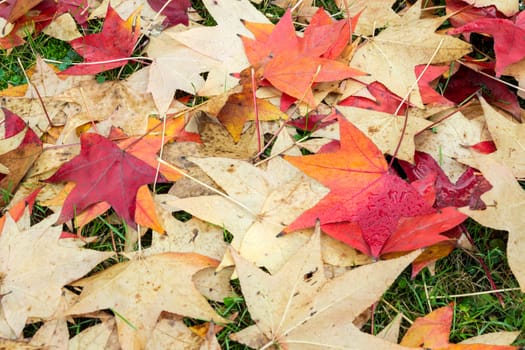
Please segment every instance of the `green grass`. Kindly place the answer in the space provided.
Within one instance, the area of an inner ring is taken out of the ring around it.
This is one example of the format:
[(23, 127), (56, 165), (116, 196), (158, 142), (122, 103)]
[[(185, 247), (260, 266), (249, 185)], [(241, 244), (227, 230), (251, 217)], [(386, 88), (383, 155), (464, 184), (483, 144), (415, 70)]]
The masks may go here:
[[(481, 291), (490, 291), (491, 287), (485, 272), (476, 259), (460, 250), (455, 250), (451, 255), (436, 262), (436, 275), (431, 275), (428, 270), (423, 270), (414, 280), (410, 279), (410, 271), (405, 271), (396, 281), (377, 305), (374, 316), (375, 320), (373, 327), (376, 333), (386, 326), (400, 310), (408, 319), (413, 320), (451, 302), (455, 302), (455, 312), (451, 336), (451, 342), (457, 342), (476, 335), (494, 331), (525, 329), (525, 297), (518, 291), (510, 291), (501, 293), (506, 306), (501, 305), (494, 294), (486, 294), (461, 297), (451, 297), (451, 295), (475, 293)], [(10, 54), (5, 51), (0, 51), (0, 90), (10, 85), (19, 85), (25, 83), (25, 76), (22, 70), (31, 67), (34, 63), (37, 55), (53, 60), (64, 62), (57, 66), (62, 70), (70, 66), (72, 62), (80, 62), (81, 58), (71, 48), (69, 44), (41, 34), (33, 38), (28, 36), (27, 44), (12, 50)], [(505, 253), (507, 233), (486, 229), (470, 221), (469, 229), (479, 251), (477, 255), (486, 263), (498, 288), (509, 289), (519, 287), (508, 266)], [(226, 299), (223, 303), (212, 303), (217, 312), (226, 318), (236, 315), (233, 323), (228, 325), (218, 333), (218, 338), (223, 349), (246, 349), (246, 347), (231, 341), (227, 336), (252, 324), (238, 281), (234, 280), (231, 284), (239, 296)], [(126, 243), (126, 234), (125, 227), (112, 221), (111, 213), (95, 220), (83, 228), (83, 236), (89, 237), (98, 236), (97, 242), (88, 245), (89, 248), (106, 251), (122, 251)], [(126, 77), (141, 67), (140, 63), (133, 62), (124, 67), (98, 74), (99, 81), (109, 80)], [(285, 12), (281, 9), (276, 7), (266, 0), (257, 7), (275, 21)], [(75, 325), (70, 325), (70, 334), (74, 335), (95, 323), (93, 319), (79, 319)], [(202, 24), (209, 25), (216, 24), (202, 4), (194, 1), (194, 7), (203, 18)], [(31, 219), (34, 224), (50, 214), (48, 209), (37, 205)], [(314, 4), (327, 8), (334, 14), (339, 11), (332, 1), (324, 0), (317, 0)], [(89, 33), (101, 31), (101, 22), (91, 22), (88, 28)], [(101, 270), (119, 262), (119, 257), (98, 266), (96, 270)], [(39, 324), (26, 326), (25, 335), (30, 337), (38, 328)], [(525, 334), (521, 334), (515, 345), (525, 345)], [(402, 334), (410, 325), (408, 321), (403, 321)], [(179, 213), (177, 219), (187, 219), (187, 214)], [(195, 320), (185, 319), (188, 325), (198, 324)], [(231, 239), (231, 235), (225, 231), (225, 240)], [(369, 323), (364, 327), (370, 331), (373, 326)], [(398, 2), (397, 6), (403, 6), (402, 2)]]

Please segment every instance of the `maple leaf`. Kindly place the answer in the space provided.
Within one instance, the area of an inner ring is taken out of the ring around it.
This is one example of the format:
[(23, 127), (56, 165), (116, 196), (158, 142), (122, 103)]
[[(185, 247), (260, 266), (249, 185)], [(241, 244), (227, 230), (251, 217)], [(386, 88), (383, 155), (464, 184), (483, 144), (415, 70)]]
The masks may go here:
[[(519, 119), (521, 111), (516, 93), (511, 91), (508, 86), (503, 83), (492, 78), (494, 74), (493, 65), (487, 66), (482, 63), (468, 62), (468, 67), (461, 65), (456, 73), (448, 80), (447, 88), (444, 92), (444, 97), (458, 104), (463, 103), (475, 94), (479, 94), (489, 102), (494, 105), (510, 113), (515, 117)], [(486, 76), (487, 73), (491, 76)]]
[(435, 30), (441, 25), (445, 18), (443, 17), (428, 19), (415, 19), (407, 13), (402, 20), (388, 27), (372, 38), (368, 38), (364, 44), (357, 49), (350, 63), (351, 66), (370, 74), (370, 76), (360, 78), (361, 81), (368, 82), (379, 81), (395, 94), (402, 97), (408, 97), (408, 101), (418, 107), (423, 108), (423, 104), (418, 89), (412, 89), (417, 85), (414, 67), (421, 64), (433, 64), (448, 63), (470, 52), (470, 45), (458, 39), (444, 35), (436, 34)]
[(162, 311), (170, 312), (189, 317), (224, 323), (230, 322), (218, 315), (197, 290), (192, 280), (196, 272), (208, 267), (217, 267), (218, 261), (195, 253), (165, 253), (117, 264), (95, 275), (76, 282), (76, 284), (84, 286), (78, 302), (69, 309), (68, 314), (73, 315), (83, 314), (98, 310), (111, 308), (120, 316), (116, 318), (119, 340), (123, 349), (135, 349), (144, 347)]
[(474, 169), (469, 167), (459, 178), (454, 185), (435, 160), (429, 154), (422, 152), (416, 152), (415, 157), (415, 164), (411, 164), (405, 161), (401, 161), (400, 164), (409, 181), (415, 181), (430, 176), (435, 178), (435, 184), (434, 186), (436, 194), (435, 207), (442, 208), (449, 206), (460, 207), (467, 206), (471, 209), (484, 209), (487, 207), (479, 197), (491, 188), (490, 184), (480, 175), (475, 173)]
[(397, 23), (401, 18), (392, 8), (395, 2), (394, 0), (355, 0), (348, 4), (347, 12), (350, 17), (359, 16), (359, 20), (354, 28), (355, 33), (358, 34), (368, 36), (374, 35), (376, 29), (391, 25)]
[[(286, 160), (330, 188), (331, 192), (314, 207), (306, 211), (286, 228), (287, 232), (312, 226), (319, 218), (324, 232), (337, 239), (375, 258), (386, 252), (409, 250), (433, 244), (447, 238), (438, 234), (460, 223), (465, 218), (451, 207), (437, 213), (426, 200), (410, 185), (397, 176), (391, 173), (381, 151), (362, 133), (352, 124), (341, 117), (339, 123), (341, 138), (339, 151), (330, 153), (319, 153), (315, 155), (299, 157), (284, 156)], [(411, 233), (412, 239), (407, 238)]]
[[(127, 224), (134, 228), (136, 227), (135, 220), (136, 198), (139, 187), (154, 182), (156, 177), (156, 169), (132, 155), (122, 150), (114, 143), (98, 134), (86, 133), (81, 136), (81, 149), (80, 154), (60, 167), (55, 174), (45, 181), (53, 183), (67, 181), (74, 181), (77, 185), (65, 200), (58, 223), (65, 222), (93, 204), (104, 201), (110, 203), (116, 213), (124, 219)], [(160, 173), (158, 180), (162, 182), (167, 180)]]
[(62, 230), (61, 226), (52, 226), (57, 218), (56, 213), (26, 230), (19, 230), (16, 223), (8, 216), (0, 238), (0, 271), (3, 277), (0, 287), (2, 312), (16, 336), (20, 336), (28, 317), (48, 318), (52, 316), (58, 306), (61, 295), (61, 287), (85, 275), (97, 264), (113, 255), (113, 252), (100, 252), (67, 245), (59, 240)]
[[(221, 94), (238, 84), (237, 80), (229, 74), (241, 71), (249, 66), (239, 35), (251, 35), (240, 20), (254, 22), (269, 23), (268, 19), (247, 0), (232, 1), (228, 0), (203, 0), (204, 4), (209, 13), (218, 24), (217, 26), (202, 26), (178, 33), (173, 33), (172, 37), (186, 47), (200, 54), (200, 56), (219, 63), (213, 67), (209, 67), (201, 72), (209, 72), (204, 86), (198, 90), (198, 94), (206, 96)], [(175, 70), (185, 76), (184, 70), (188, 69), (187, 65), (176, 67), (168, 65), (166, 69)], [(173, 50), (173, 56), (178, 56), (177, 52)], [(192, 61), (191, 65), (196, 64)]]
[(510, 169), (494, 159), (482, 157), (484, 158), (476, 158), (476, 163), (472, 162), (473, 166), (481, 171), (483, 175), (490, 183), (493, 186), (491, 190), (483, 194), (481, 198), (487, 205), (486, 209), (482, 210), (473, 210), (466, 207), (460, 209), (460, 211), (474, 219), (482, 225), (492, 228), (509, 231), (509, 236), (507, 246), (507, 256), (509, 265), (520, 285), (522, 291), (525, 291), (525, 272), (523, 269), (525, 262), (525, 258), (523, 252), (525, 248), (525, 240), (521, 239), (525, 228), (525, 224), (520, 213), (525, 209), (525, 193), (519, 184), (515, 179)]
[(377, 301), (397, 276), (415, 257), (414, 253), (395, 260), (374, 263), (353, 269), (332, 280), (325, 278), (321, 256), (320, 233), (318, 229), (311, 239), (305, 244), (274, 274), (270, 275), (232, 251), (243, 294), (252, 318), (256, 324), (231, 335), (232, 339), (254, 348), (268, 348), (272, 345), (288, 349), (303, 349), (307, 344), (309, 349), (325, 349), (329, 348), (348, 349), (407, 349), (360, 331), (353, 323), (354, 319), (370, 305)]
[(453, 307), (449, 305), (435, 310), (423, 317), (417, 318), (408, 330), (399, 344), (411, 347), (422, 347), (431, 349), (450, 350), (516, 350), (519, 348), (515, 346), (484, 344), (476, 342), (470, 342), (463, 344), (450, 344), (449, 337), (453, 316)]
[[(70, 103), (75, 106), (75, 111), (66, 118), (64, 127), (57, 143), (71, 143), (78, 142), (77, 128), (87, 124), (91, 125), (96, 121), (107, 121), (106, 125), (109, 133), (110, 126), (119, 127), (128, 135), (141, 135), (147, 133), (148, 115), (158, 114), (152, 97), (143, 91), (136, 91), (128, 81), (108, 81), (101, 84), (94, 80), (84, 81), (58, 95), (54, 96), (54, 100)], [(86, 105), (86, 100), (92, 101), (92, 104)], [(102, 129), (102, 125), (98, 125), (97, 129)]]
[[(482, 156), (482, 159), (494, 159), (507, 165), (512, 171), (515, 177), (520, 178), (525, 178), (525, 148), (522, 142), (525, 138), (525, 125), (516, 123), (509, 120), (499, 113), (481, 97), (479, 99), (482, 106), (487, 126), (495, 144), (497, 149), (496, 151)], [(458, 158), (460, 162), (476, 167), (477, 161), (467, 157)]]
[(316, 82), (324, 82), (340, 80), (364, 74), (363, 73), (344, 64), (334, 60), (340, 53), (344, 47), (339, 42), (347, 43), (350, 39), (349, 21), (339, 21), (328, 24), (317, 25), (315, 21), (324, 22), (315, 17), (327, 16), (321, 8), (312, 19), (313, 23), (306, 29), (303, 37), (297, 36), (292, 21), (291, 11), (288, 10), (273, 29), (269, 35), (263, 35), (259, 34), (259, 38), (252, 39), (242, 37), (248, 59), (253, 66), (262, 70), (262, 76), (278, 89), (284, 93), (308, 104), (312, 107), (317, 106), (311, 88), (312, 84)]
[[(71, 41), (70, 43), (74, 50), (85, 59), (85, 63), (94, 63), (90, 64), (76, 65), (63, 71), (62, 74), (74, 75), (93, 74), (122, 66), (128, 63), (128, 60), (123, 59), (131, 55), (140, 33), (140, 29), (138, 13), (134, 13), (124, 22), (112, 7), (108, 6), (107, 13), (101, 33), (90, 34), (80, 38)], [(111, 62), (105, 62), (95, 63), (99, 61), (113, 61)]]
[[(494, 39), (494, 49), (496, 57), (496, 65), (495, 70), (497, 75), (500, 76), (506, 67), (525, 58), (525, 50), (522, 48), (525, 47), (525, 13), (521, 12), (516, 17), (514, 22), (508, 19), (492, 18), (485, 18), (476, 20), (472, 22), (468, 23), (461, 27), (450, 30), (448, 33), (453, 35), (456, 34), (476, 32), (490, 34)], [(508, 50), (509, 47), (516, 48), (512, 50)]]
[[(167, 206), (184, 210), (201, 219), (225, 228), (234, 235), (231, 245), (240, 251), (243, 256), (272, 271), (278, 269), (306, 240), (304, 235), (290, 235), (283, 237), (276, 236), (304, 210), (311, 207), (327, 192), (326, 188), (296, 169), (280, 158), (275, 158), (270, 161), (266, 171), (262, 170), (242, 161), (231, 159), (230, 158), (188, 158), (201, 168), (222, 188), (227, 192), (230, 198), (217, 195), (165, 200)], [(231, 265), (231, 259), (227, 256), (222, 265)]]

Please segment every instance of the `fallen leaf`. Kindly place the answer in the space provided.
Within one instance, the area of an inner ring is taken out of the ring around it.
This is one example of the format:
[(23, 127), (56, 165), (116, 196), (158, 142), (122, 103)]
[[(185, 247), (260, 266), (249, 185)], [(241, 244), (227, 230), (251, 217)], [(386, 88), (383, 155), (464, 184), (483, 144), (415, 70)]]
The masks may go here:
[(413, 253), (399, 259), (386, 262), (379, 262), (353, 269), (332, 280), (325, 279), (321, 257), (320, 234), (318, 229), (310, 240), (305, 244), (274, 274), (270, 275), (240, 256), (232, 249), (242, 291), (252, 318), (256, 324), (231, 335), (232, 339), (254, 348), (266, 348), (272, 345), (289, 349), (304, 349), (305, 343), (312, 349), (338, 348), (343, 349), (405, 349), (369, 334), (363, 333), (353, 324), (354, 319), (369, 306), (376, 302), (401, 271), (410, 263), (417, 253)]
[(84, 287), (78, 302), (69, 309), (68, 314), (73, 315), (79, 315), (102, 309), (111, 309), (115, 311), (119, 338), (120, 343), (123, 349), (131, 349), (144, 348), (162, 311), (170, 312), (189, 317), (224, 323), (229, 321), (218, 315), (197, 290), (192, 282), (192, 278), (195, 273), (207, 267), (217, 266), (217, 261), (195, 253), (165, 253), (121, 263), (104, 270), (100, 273), (74, 283)]
[(378, 82), (372, 82), (366, 86), (367, 91), (371, 94), (374, 100), (366, 97), (353, 95), (346, 98), (338, 103), (339, 106), (357, 107), (363, 109), (371, 109), (376, 111), (394, 114), (397, 112), (397, 115), (405, 115), (407, 106), (406, 103), (400, 104), (403, 102), (401, 97), (398, 96), (389, 91), (384, 85)]
[(387, 27), (396, 23), (400, 20), (400, 17), (392, 8), (395, 2), (394, 0), (384, 1), (386, 0), (357, 0), (345, 5), (343, 0), (338, 0), (337, 3), (340, 8), (345, 8), (344, 6), (347, 6), (348, 15), (352, 17), (359, 16), (359, 20), (357, 21), (357, 25), (354, 30), (356, 34), (368, 36), (374, 35), (376, 29)]
[[(327, 192), (325, 188), (279, 158), (272, 159), (273, 166), (272, 171), (265, 171), (245, 162), (233, 159), (208, 157), (210, 158), (188, 158), (201, 168), (223, 189), (227, 192), (228, 197), (218, 195), (166, 200), (168, 207), (182, 209), (201, 219), (223, 227), (233, 234), (232, 246), (240, 251), (242, 256), (272, 271), (278, 269), (307, 239), (305, 235), (293, 234), (278, 238), (278, 234), (304, 210), (313, 206)], [(221, 265), (225, 266), (231, 265), (231, 259), (227, 255)]]
[(405, 161), (399, 162), (409, 181), (413, 181), (430, 176), (435, 177), (435, 182), (434, 186), (436, 194), (435, 207), (442, 208), (449, 206), (458, 207), (468, 206), (472, 210), (487, 208), (485, 204), (479, 196), (491, 189), (491, 185), (480, 175), (475, 173), (472, 168), (468, 168), (459, 178), (456, 183), (452, 183), (435, 160), (428, 154), (421, 152), (416, 152), (415, 157), (415, 164), (411, 164)]
[(227, 250), (227, 245), (223, 238), (224, 233), (222, 228), (217, 226), (211, 225), (196, 218), (192, 218), (185, 222), (181, 222), (173, 217), (170, 210), (164, 207), (161, 203), (173, 197), (166, 195), (157, 195), (155, 200), (158, 205), (159, 219), (166, 232), (164, 235), (153, 231), (151, 246), (137, 253), (146, 256), (166, 252), (191, 252), (201, 254), (217, 260), (221, 260)]
[(52, 183), (67, 181), (72, 181), (77, 184), (65, 201), (59, 218), (57, 222), (62, 223), (74, 217), (78, 213), (98, 202), (105, 201), (111, 204), (116, 213), (124, 219), (127, 224), (134, 228), (136, 227), (135, 216), (137, 191), (142, 185), (155, 182), (157, 180), (161, 182), (166, 180), (161, 174), (157, 176), (156, 169), (130, 154), (122, 150), (113, 142), (97, 134), (91, 133), (81, 135), (81, 149), (80, 154), (60, 167), (55, 174), (45, 181)]
[(516, 14), (519, 10), (519, 4), (512, 0), (464, 0), (466, 3), (471, 4), (475, 7), (478, 8), (490, 6), (494, 6), (500, 11), (507, 16), (510, 17)]
[(466, 207), (460, 209), (461, 212), (471, 217), (482, 225), (509, 232), (509, 237), (507, 245), (507, 257), (509, 265), (520, 285), (522, 291), (525, 291), (525, 271), (522, 270), (525, 263), (525, 258), (523, 252), (525, 248), (525, 241), (520, 237), (525, 228), (525, 223), (521, 218), (521, 213), (525, 207), (525, 193), (519, 184), (515, 179), (510, 169), (504, 165), (491, 158), (478, 158), (476, 164), (471, 164), (481, 171), (483, 175), (492, 185), (492, 189), (481, 196), (481, 199), (486, 203), (487, 207), (485, 210), (473, 210)]
[[(78, 107), (75, 112), (68, 115), (65, 122), (65, 126), (58, 141), (65, 144), (78, 142), (77, 128), (87, 124), (92, 126), (95, 122), (108, 121), (107, 134), (111, 127), (120, 127), (127, 135), (142, 135), (147, 132), (148, 116), (158, 114), (152, 96), (142, 91), (135, 91), (127, 81), (108, 81), (101, 84), (92, 80), (79, 83), (74, 87), (54, 97), (55, 99), (64, 103), (71, 103)], [(98, 131), (99, 125), (94, 128)], [(92, 101), (87, 105), (86, 101)]]
[(449, 343), (449, 334), (452, 326), (453, 310), (453, 306), (449, 305), (435, 310), (423, 317), (417, 318), (400, 342), (401, 345), (412, 347), (421, 347), (434, 349), (453, 350), (518, 350), (517, 346), (497, 345), (485, 344), (477, 343), (472, 345), (467, 343), (461, 345)]
[(29, 317), (48, 318), (52, 316), (58, 307), (62, 293), (61, 288), (65, 285), (87, 274), (94, 266), (113, 255), (113, 252), (100, 252), (63, 244), (59, 238), (62, 232), (61, 226), (52, 226), (57, 218), (56, 214), (21, 232), (14, 221), (8, 216), (0, 240), (0, 267), (3, 278), (0, 287), (2, 312), (13, 331), (19, 337)]
[[(232, 1), (228, 0), (203, 0), (204, 4), (209, 13), (218, 24), (217, 26), (198, 27), (172, 35), (175, 39), (189, 48), (213, 60), (220, 62), (220, 65), (209, 70), (205, 85), (197, 93), (206, 96), (221, 94), (238, 84), (236, 79), (229, 74), (239, 72), (248, 67), (249, 63), (245, 55), (242, 42), (238, 35), (250, 36), (250, 32), (242, 24), (241, 20), (250, 22), (269, 23), (268, 19), (247, 0)], [(187, 70), (185, 66), (180, 69)]]
[(140, 31), (140, 21), (138, 14), (134, 14), (125, 21), (123, 21), (110, 5), (109, 5), (103, 27), (101, 32), (87, 35), (71, 41), (70, 43), (74, 50), (85, 59), (84, 63), (91, 63), (89, 64), (76, 65), (65, 70), (62, 74), (72, 75), (93, 74), (122, 66), (129, 62), (127, 59), (132, 53)]
[[(468, 23), (461, 27), (453, 29), (447, 32), (452, 35), (457, 34), (474, 32), (488, 34), (494, 38), (494, 49), (496, 57), (496, 65), (495, 69), (497, 76), (501, 75), (506, 67), (525, 58), (525, 50), (521, 49), (525, 46), (525, 28), (524, 24), (525, 16), (523, 12), (516, 16), (514, 21), (506, 19), (494, 18), (485, 18), (476, 20), (472, 22)], [(509, 45), (515, 48), (514, 50), (508, 50)]]
[[(445, 239), (440, 233), (464, 220), (464, 217), (452, 209), (436, 212), (414, 188), (399, 177), (391, 173), (381, 151), (362, 132), (342, 117), (339, 121), (341, 138), (339, 151), (299, 157), (284, 156), (286, 160), (330, 188), (331, 192), (312, 208), (303, 212), (297, 219), (286, 228), (286, 232), (313, 226), (320, 219), (322, 230), (329, 235), (373, 257), (378, 257), (385, 251), (404, 251), (426, 246)], [(436, 224), (431, 233), (423, 230), (429, 230), (431, 224)]]
[[(512, 171), (515, 177), (520, 178), (525, 178), (525, 148), (522, 143), (522, 140), (525, 140), (525, 125), (513, 122), (506, 118), (498, 112), (481, 97), (480, 99), (488, 129), (492, 137), (497, 149), (495, 152), (481, 156), (481, 159), (492, 159), (507, 165)], [(474, 164), (478, 164), (475, 158), (471, 158), (467, 156), (457, 159), (461, 162), (476, 167)]]
[[(222, 65), (221, 61), (211, 57), (206, 56), (176, 40), (174, 36), (181, 31), (179, 27), (173, 27), (165, 30), (158, 36), (150, 38), (150, 42), (146, 50), (147, 55), (153, 58), (153, 62), (150, 66), (142, 69), (148, 71), (148, 84), (147, 91), (151, 92), (155, 101), (157, 108), (161, 114), (166, 112), (173, 100), (176, 89), (189, 93), (195, 94), (204, 86), (205, 81), (201, 74), (216, 69)], [(135, 75), (141, 74), (137, 71)]]
[(458, 104), (464, 103), (474, 95), (479, 95), (495, 106), (512, 114), (514, 117), (519, 118), (521, 113), (520, 105), (516, 96), (515, 92), (502, 82), (491, 78), (494, 74), (493, 68), (487, 69), (483, 63), (472, 62), (468, 62), (468, 67), (461, 65), (457, 71), (448, 79), (447, 88), (444, 92), (444, 96), (448, 99)]
[(350, 63), (354, 67), (371, 75), (358, 79), (362, 81), (367, 82), (379, 81), (395, 94), (404, 98), (407, 97), (409, 102), (420, 108), (424, 107), (420, 94), (417, 88), (416, 77), (414, 67), (421, 64), (446, 64), (457, 59), (470, 52), (470, 45), (458, 39), (448, 36), (435, 33), (436, 29), (443, 23), (444, 17), (429, 19), (415, 19), (409, 18), (388, 27), (372, 38), (368, 39), (355, 53)]
[(199, 350), (204, 340), (188, 328), (184, 323), (182, 317), (173, 316), (168, 318), (161, 318), (157, 323), (154, 328), (150, 338), (148, 340), (145, 347), (146, 350), (165, 349)]
[(85, 329), (70, 339), (68, 345), (70, 350), (96, 350), (100, 349), (113, 350), (120, 350), (121, 348), (118, 341), (114, 318), (110, 318), (110, 319)]
[(247, 56), (252, 66), (261, 71), (262, 77), (269, 81), (273, 86), (286, 94), (306, 103), (313, 108), (317, 106), (311, 88), (314, 83), (340, 80), (364, 74), (363, 73), (345, 64), (335, 60), (350, 40), (350, 21), (342, 20), (320, 25), (316, 25), (316, 17), (326, 16), (322, 8), (314, 15), (311, 25), (305, 29), (304, 37), (297, 36), (292, 21), (291, 11), (288, 10), (268, 35), (255, 32), (255, 39), (242, 37)]
[(472, 151), (467, 147), (462, 147), (462, 145), (472, 145), (484, 140), (485, 135), (482, 129), (486, 128), (483, 120), (479, 118), (473, 119), (468, 119), (460, 112), (456, 112), (438, 123), (430, 130), (423, 131), (415, 139), (416, 149), (431, 155), (438, 163), (441, 168), (451, 181), (456, 182), (468, 168), (457, 160), (460, 159), (471, 157)]

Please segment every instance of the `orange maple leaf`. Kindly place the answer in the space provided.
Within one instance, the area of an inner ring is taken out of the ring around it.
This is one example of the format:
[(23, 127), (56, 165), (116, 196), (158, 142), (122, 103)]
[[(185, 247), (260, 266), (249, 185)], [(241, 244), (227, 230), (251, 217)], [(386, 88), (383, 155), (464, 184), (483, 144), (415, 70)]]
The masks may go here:
[[(276, 88), (293, 97), (308, 103), (312, 108), (316, 105), (311, 88), (314, 83), (340, 80), (364, 74), (358, 70), (351, 68), (346, 64), (335, 60), (350, 41), (351, 29), (356, 23), (351, 24), (349, 20), (333, 21), (321, 8), (313, 17), (310, 25), (306, 29), (302, 38), (295, 33), (290, 9), (286, 12), (277, 25), (273, 26), (249, 23), (244, 23), (255, 36), (255, 40), (242, 36), (246, 54), (251, 65), (258, 69), (262, 69), (262, 76)], [(355, 17), (352, 22), (357, 21)]]

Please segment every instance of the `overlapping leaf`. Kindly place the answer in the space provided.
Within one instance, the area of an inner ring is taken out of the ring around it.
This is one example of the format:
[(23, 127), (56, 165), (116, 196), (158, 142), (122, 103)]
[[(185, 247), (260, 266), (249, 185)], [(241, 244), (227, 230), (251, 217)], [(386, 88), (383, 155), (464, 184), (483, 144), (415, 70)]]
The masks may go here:
[(404, 251), (427, 246), (445, 239), (440, 233), (466, 219), (453, 208), (446, 208), (439, 212), (432, 209), (432, 203), (428, 203), (413, 187), (391, 172), (382, 154), (368, 138), (349, 122), (342, 118), (339, 121), (341, 137), (340, 148), (337, 152), (316, 154), (311, 156), (295, 157), (286, 156), (285, 159), (330, 188), (331, 192), (314, 207), (306, 211), (295, 221), (287, 227), (287, 231), (313, 226), (316, 220), (320, 219), (322, 229), (330, 235), (369, 255), (377, 257), (386, 252)]

